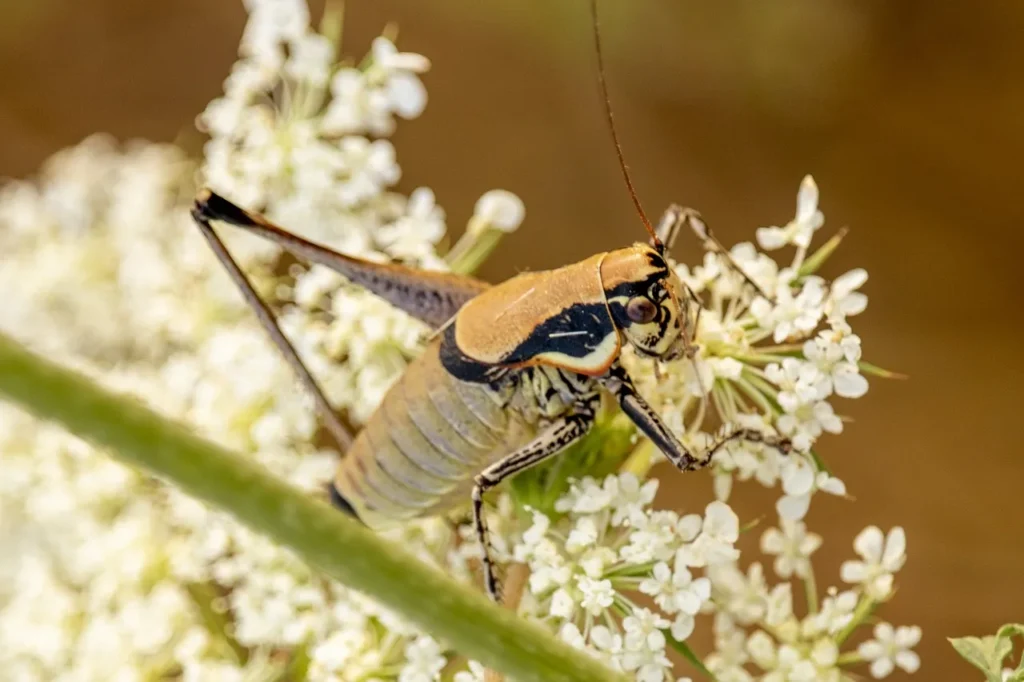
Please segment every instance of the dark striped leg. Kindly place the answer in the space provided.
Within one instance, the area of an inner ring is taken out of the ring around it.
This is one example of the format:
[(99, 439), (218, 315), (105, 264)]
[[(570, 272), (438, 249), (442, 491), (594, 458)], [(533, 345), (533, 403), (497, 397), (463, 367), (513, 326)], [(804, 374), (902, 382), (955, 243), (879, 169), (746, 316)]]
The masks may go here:
[(488, 534), (483, 514), (483, 495), (506, 479), (560, 452), (586, 434), (594, 424), (596, 401), (590, 401), (577, 412), (553, 424), (532, 442), (488, 468), (475, 477), (472, 495), (474, 522), (477, 535), (483, 554), (483, 565), (486, 591), (493, 601), (500, 602), (498, 585), (491, 556)]
[(650, 405), (640, 396), (628, 375), (621, 366), (616, 365), (602, 380), (602, 384), (616, 396), (622, 409), (634, 423), (664, 454), (680, 471), (692, 471), (702, 469), (710, 464), (715, 453), (728, 442), (739, 439), (762, 443), (778, 449), (786, 455), (793, 448), (789, 439), (769, 437), (753, 429), (739, 429), (729, 434), (698, 455), (691, 453), (665, 425)]

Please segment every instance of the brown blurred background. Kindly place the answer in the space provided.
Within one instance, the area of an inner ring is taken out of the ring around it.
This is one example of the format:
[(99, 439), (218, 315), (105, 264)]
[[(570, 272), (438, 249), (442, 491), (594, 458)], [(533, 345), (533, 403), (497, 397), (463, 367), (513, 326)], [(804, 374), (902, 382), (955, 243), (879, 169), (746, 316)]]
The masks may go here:
[[(821, 449), (858, 501), (818, 500), (808, 521), (827, 541), (816, 562), (819, 584), (832, 583), (856, 533), (867, 524), (906, 527), (910, 560), (898, 579), (899, 595), (882, 613), (890, 622), (923, 626), (923, 680), (975, 679), (944, 641), (945, 636), (992, 633), (1001, 622), (1024, 620), (1024, 516), (1019, 495), (1024, 481), (1019, 411), (1024, 403), (1024, 351), (1020, 341), (1023, 288), (1024, 202), (1019, 201), (1024, 151), (1024, 3), (759, 1), (617, 3), (605, 0), (603, 19), (608, 75), (621, 137), (644, 204), (655, 215), (672, 200), (700, 208), (726, 243), (751, 238), (755, 226), (788, 221), (802, 174), (813, 173), (821, 189), (827, 234), (846, 224), (853, 230), (826, 272), (831, 277), (861, 264), (869, 270), (870, 310), (856, 321), (869, 360), (910, 374), (910, 381), (874, 381), (866, 399), (842, 406), (853, 419), (843, 437), (827, 437)], [(406, 189), (429, 184), (459, 230), (482, 191), (498, 186), (518, 192), (527, 203), (527, 221), (483, 272), (495, 281), (522, 269), (556, 266), (643, 236), (614, 162), (597, 94), (588, 10), (583, 0), (479, 2), (471, 0), (347, 2), (344, 51), (360, 56), (389, 19), (400, 24), (399, 47), (428, 55), (435, 66), (425, 79), (432, 99), (422, 119), (402, 125), (396, 139)], [(245, 19), (240, 2), (199, 0), (158, 3), (124, 0), (4, 2), (0, 23), (0, 176), (29, 175), (46, 156), (96, 130), (157, 140), (174, 140), (220, 89)], [(667, 476), (662, 500), (691, 508), (704, 505), (707, 482)], [(744, 488), (733, 500), (748, 517), (760, 513), (776, 496)], [(695, 255), (695, 244), (683, 241), (677, 256)]]

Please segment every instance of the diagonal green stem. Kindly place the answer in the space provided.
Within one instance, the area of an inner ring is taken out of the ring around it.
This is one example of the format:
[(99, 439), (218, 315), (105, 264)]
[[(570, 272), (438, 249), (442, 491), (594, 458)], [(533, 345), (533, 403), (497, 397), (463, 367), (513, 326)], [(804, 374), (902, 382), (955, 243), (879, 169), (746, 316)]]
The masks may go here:
[(372, 597), (462, 653), (519, 682), (621, 682), (621, 678), (584, 653), (569, 647), (548, 631), (490, 603), (482, 594), (458, 583), (317, 500), (294, 489), (254, 463), (199, 438), (180, 425), (164, 419), (132, 399), (107, 392), (85, 378), (30, 353), (8, 337), (0, 334), (0, 393), (40, 417), (57, 421), (79, 436), (111, 449), (120, 460), (145, 468), (200, 499), (231, 512), (238, 520), (276, 540), (333, 578)]

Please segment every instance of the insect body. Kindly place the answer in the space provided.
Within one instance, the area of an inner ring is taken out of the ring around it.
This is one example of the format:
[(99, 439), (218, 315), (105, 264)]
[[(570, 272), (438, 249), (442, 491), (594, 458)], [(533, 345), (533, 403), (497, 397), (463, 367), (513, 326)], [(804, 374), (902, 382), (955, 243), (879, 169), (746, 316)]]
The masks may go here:
[[(667, 360), (677, 359), (691, 351), (696, 319), (689, 309), (696, 303), (665, 260), (663, 243), (652, 233), (652, 245), (640, 244), (598, 255), (556, 270), (523, 274), (493, 287), (469, 277), (419, 271), (396, 264), (380, 264), (346, 256), (302, 239), (206, 190), (196, 200), (192, 216), (280, 348), (317, 399), (324, 421), (342, 444), (349, 445), (348, 434), (263, 303), (213, 231), (211, 221), (225, 221), (275, 241), (300, 257), (330, 267), (416, 317), (441, 330), (385, 396), (382, 404), (348, 448), (330, 490), (335, 505), (373, 527), (442, 512), (471, 496), (477, 533), (483, 546), (486, 588), (496, 598), (497, 585), (487, 547), (482, 507), (483, 494), (507, 478), (562, 451), (590, 431), (602, 390), (611, 392), (635, 424), (681, 471), (706, 467), (716, 449), (732, 438), (764, 440), (760, 432), (734, 431), (703, 454), (694, 455), (682, 445), (639, 394), (618, 359), (625, 343), (641, 355)], [(663, 224), (675, 227), (689, 214), (671, 209)]]
[[(329, 491), (336, 506), (372, 527), (442, 512), (471, 496), (475, 528), (482, 548), (486, 590), (496, 600), (498, 592), (483, 516), (483, 494), (509, 477), (559, 453), (591, 430), (602, 391), (611, 393), (628, 416), (680, 471), (706, 467), (719, 447), (734, 439), (768, 442), (787, 453), (790, 444), (747, 429), (734, 430), (700, 454), (692, 453), (674, 436), (637, 391), (618, 359), (626, 343), (642, 356), (665, 360), (692, 357), (700, 307), (696, 296), (684, 286), (666, 261), (665, 249), (684, 222), (762, 295), (756, 284), (736, 265), (696, 212), (672, 207), (655, 230), (646, 217), (628, 174), (615, 129), (605, 81), (595, 0), (591, 0), (598, 73), (608, 123), (624, 180), (651, 241), (594, 256), (555, 270), (522, 274), (495, 287), (468, 277), (371, 262), (341, 254), (297, 236), (205, 189), (198, 195), (192, 213), (201, 231), (290, 365), (315, 399), (325, 425), (346, 452)], [(226, 222), (276, 242), (296, 256), (329, 267), (439, 331), (419, 358), (411, 363), (354, 441), (266, 306), (212, 229), (211, 221)]]

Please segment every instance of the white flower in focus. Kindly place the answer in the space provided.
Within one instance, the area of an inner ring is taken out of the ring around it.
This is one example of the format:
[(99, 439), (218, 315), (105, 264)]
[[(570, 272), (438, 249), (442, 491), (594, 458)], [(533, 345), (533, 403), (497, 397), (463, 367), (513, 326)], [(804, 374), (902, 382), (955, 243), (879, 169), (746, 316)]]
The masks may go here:
[(773, 250), (780, 248), (791, 243), (801, 249), (806, 249), (810, 244), (814, 232), (824, 224), (824, 216), (818, 208), (819, 192), (816, 184), (811, 176), (807, 174), (801, 183), (797, 198), (796, 216), (784, 227), (775, 226), (757, 229), (756, 233), (757, 241), (764, 249)]
[(830, 289), (826, 306), (826, 314), (842, 319), (859, 314), (867, 308), (868, 297), (857, 290), (868, 280), (868, 273), (861, 267), (848, 272), (834, 280)]
[(680, 556), (677, 560), (688, 566), (705, 566), (734, 561), (739, 556), (739, 552), (734, 546), (739, 536), (739, 518), (725, 502), (715, 501), (707, 505), (700, 534), (692, 541), (679, 550)]
[(920, 657), (911, 649), (919, 643), (921, 638), (921, 629), (916, 626), (901, 626), (894, 629), (892, 625), (883, 622), (875, 626), (873, 639), (863, 643), (857, 649), (858, 654), (867, 661), (871, 662), (870, 671), (873, 678), (878, 679), (887, 677), (897, 666), (908, 673), (915, 673), (920, 666)]
[(793, 453), (783, 464), (781, 474), (782, 485), (784, 496), (777, 501), (776, 508), (780, 518), (790, 521), (797, 521), (804, 518), (809, 508), (811, 496), (819, 491), (838, 496), (846, 495), (846, 486), (840, 479), (822, 471), (817, 471), (813, 462), (807, 457)]
[(808, 361), (815, 366), (823, 378), (825, 395), (818, 396), (823, 399), (833, 392), (844, 398), (860, 398), (868, 391), (868, 382), (860, 373), (857, 363), (860, 358), (860, 338), (849, 333), (849, 326), (842, 322), (830, 318), (833, 329), (820, 332), (814, 339), (806, 341), (803, 347), (804, 354)]
[(773, 566), (776, 574), (782, 578), (788, 578), (794, 575), (805, 579), (811, 571), (810, 557), (822, 544), (822, 537), (813, 533), (808, 533), (805, 524), (801, 521), (790, 521), (782, 519), (779, 528), (768, 528), (761, 537), (761, 551), (766, 554), (776, 556)]
[(674, 571), (666, 563), (660, 562), (653, 568), (651, 577), (641, 582), (639, 586), (640, 591), (654, 598), (657, 605), (670, 615), (680, 611), (692, 616), (699, 612), (703, 604), (710, 598), (711, 588), (710, 581), (706, 578), (695, 579), (685, 565), (679, 565), (678, 560)]
[(659, 511), (647, 511), (634, 515), (629, 521), (632, 531), (629, 535), (629, 543), (619, 550), (620, 558), (629, 563), (644, 563), (652, 561), (666, 561), (673, 555), (678, 539), (676, 527), (678, 516), (675, 512), (664, 510)]
[(669, 626), (669, 621), (649, 609), (635, 609), (633, 614), (623, 619), (623, 652), (618, 659), (623, 669), (630, 672), (635, 671), (637, 682), (662, 682), (672, 664), (665, 654), (666, 638), (661, 630)]
[(892, 595), (894, 574), (901, 569), (906, 560), (906, 539), (904, 530), (897, 526), (884, 535), (880, 529), (874, 526), (868, 526), (855, 538), (854, 547), (861, 560), (850, 560), (842, 564), (840, 574), (844, 582), (862, 585), (868, 597), (876, 601), (884, 601)]
[(835, 434), (841, 433), (843, 426), (841, 419), (835, 414), (834, 409), (830, 403), (821, 400), (812, 402), (797, 404), (792, 412), (785, 413), (778, 418), (777, 425), (779, 432), (791, 439), (795, 450), (801, 452), (809, 451), (819, 436), (824, 432)]
[(793, 338), (805, 338), (816, 328), (825, 312), (826, 290), (823, 279), (815, 276), (807, 277), (801, 289), (794, 295), (787, 282), (777, 286), (774, 305), (759, 295), (751, 304), (750, 310), (761, 326), (773, 330), (772, 337), (777, 344)]
[(765, 367), (765, 376), (779, 387), (778, 400), (781, 407), (788, 413), (795, 412), (805, 405), (826, 398), (829, 393), (827, 379), (814, 364), (794, 358), (785, 358), (781, 365), (773, 363)]
[(596, 580), (584, 575), (577, 578), (577, 586), (582, 595), (581, 607), (591, 615), (595, 617), (610, 607), (614, 603), (615, 591), (610, 580)]

